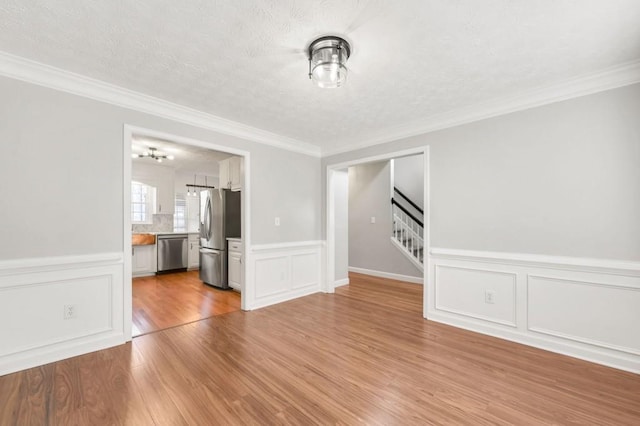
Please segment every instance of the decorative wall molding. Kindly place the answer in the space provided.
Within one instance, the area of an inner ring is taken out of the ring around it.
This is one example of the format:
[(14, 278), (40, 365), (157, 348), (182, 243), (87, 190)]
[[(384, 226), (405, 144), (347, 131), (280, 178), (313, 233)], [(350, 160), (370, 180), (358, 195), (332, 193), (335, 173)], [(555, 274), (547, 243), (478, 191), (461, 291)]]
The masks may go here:
[[(432, 248), (428, 271), (429, 283), (425, 296), (426, 315), (428, 319), (625, 370), (640, 373), (640, 334), (635, 333), (640, 317), (640, 263), (622, 261), (513, 253), (501, 253)], [(494, 320), (503, 318), (513, 307), (514, 313), (513, 325)], [(488, 289), (495, 292), (494, 304), (486, 304), (485, 293)], [(442, 270), (456, 270), (465, 271), (464, 275), (454, 274), (443, 279)], [(443, 289), (447, 291), (447, 303), (443, 305), (440, 300)], [(512, 287), (502, 278), (512, 276)]]
[(3, 52), (0, 52), (0, 75), (107, 103), (117, 106), (131, 109), (216, 132), (283, 149), (316, 157), (320, 157), (320, 150), (318, 146), (236, 122), (127, 89), (95, 79)]
[(615, 66), (595, 73), (578, 76), (558, 83), (520, 92), (516, 94), (499, 98), (483, 103), (432, 116), (419, 121), (384, 129), (379, 132), (359, 135), (354, 139), (347, 139), (339, 141), (340, 148), (321, 151), (323, 157), (334, 155), (436, 131), (490, 118), (604, 91), (633, 84), (640, 82), (640, 60)]
[(243, 294), (249, 309), (255, 309), (279, 303), (321, 291), (322, 278), (321, 263), (324, 245), (322, 241), (304, 241), (252, 246), (249, 264), (250, 275), (254, 277), (252, 289)]
[(417, 277), (380, 271), (363, 268), (353, 267), (349, 266), (348, 271), (352, 272), (384, 278), (392, 279), (422, 285), (424, 281), (422, 277)]
[[(70, 256), (4, 261), (0, 264), (0, 322), (6, 325), (0, 328), (0, 375), (9, 373), (120, 344), (125, 343), (123, 300), (124, 295), (123, 270), (123, 253), (101, 253), (93, 255)], [(67, 303), (75, 306), (76, 318), (64, 319), (64, 307)]]
[(347, 139), (340, 141), (341, 148), (324, 150), (315, 145), (216, 116), (81, 75), (4, 52), (0, 52), (0, 75), (11, 78), (150, 114), (216, 132), (315, 157), (325, 157), (457, 126), (493, 117), (620, 87), (640, 82), (640, 61), (623, 64), (598, 72), (577, 77), (558, 83), (433, 116), (421, 121), (392, 127), (379, 132), (361, 135), (354, 139)]
[(493, 263), (550, 268), (573, 269), (582, 271), (601, 272), (601, 273), (640, 276), (640, 262), (589, 258), (584, 258), (531, 254), (464, 250), (440, 248), (432, 248), (430, 251), (431, 255), (441, 258), (482, 262), (485, 263)]
[[(478, 268), (442, 265), (434, 265), (434, 282), (435, 306), (437, 310), (461, 315), (472, 318), (517, 328), (516, 321), (517, 292), (516, 285), (517, 277), (515, 273)], [(483, 293), (486, 288), (495, 292), (497, 284), (503, 287), (497, 291), (511, 292), (510, 296), (491, 305), (483, 304), (474, 304), (472, 300), (468, 300), (465, 307), (462, 302), (464, 298), (485, 298)], [(464, 276), (456, 275), (447, 283), (443, 284), (442, 276), (448, 272), (461, 272), (466, 273), (467, 279), (471, 278), (472, 282), (465, 281)], [(446, 295), (452, 290), (459, 293), (454, 295), (454, 300), (445, 301)], [(502, 312), (496, 312), (496, 309), (486, 309), (496, 307), (505, 306)], [(476, 306), (485, 309), (472, 309)]]
[(76, 269), (80, 267), (87, 268), (123, 263), (123, 254), (120, 252), (111, 252), (109, 253), (103, 253), (83, 255), (76, 255), (19, 259), (5, 260), (0, 260), (0, 276), (38, 272), (65, 270), (66, 269)]
[(315, 247), (324, 245), (326, 243), (322, 240), (310, 240), (308, 241), (287, 242), (283, 243), (261, 244), (251, 246), (251, 251), (254, 252), (270, 251), (277, 250), (295, 249), (307, 247)]

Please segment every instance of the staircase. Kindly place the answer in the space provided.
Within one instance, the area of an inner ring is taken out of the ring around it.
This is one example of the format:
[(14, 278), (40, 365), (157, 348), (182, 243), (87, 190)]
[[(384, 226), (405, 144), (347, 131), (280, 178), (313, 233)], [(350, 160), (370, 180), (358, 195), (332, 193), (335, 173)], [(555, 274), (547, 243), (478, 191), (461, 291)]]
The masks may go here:
[(419, 270), (424, 271), (424, 266), (423, 262), (424, 254), (424, 213), (422, 209), (394, 186), (394, 196), (391, 201), (393, 224), (391, 239), (392, 242)]

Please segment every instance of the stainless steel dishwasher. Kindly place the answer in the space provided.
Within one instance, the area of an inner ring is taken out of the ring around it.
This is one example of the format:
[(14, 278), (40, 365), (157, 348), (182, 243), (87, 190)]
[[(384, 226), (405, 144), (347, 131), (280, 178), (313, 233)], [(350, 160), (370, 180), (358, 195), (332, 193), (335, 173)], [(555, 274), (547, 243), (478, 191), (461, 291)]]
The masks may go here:
[(186, 270), (188, 263), (188, 234), (157, 234), (157, 269), (159, 273), (164, 272), (178, 270)]

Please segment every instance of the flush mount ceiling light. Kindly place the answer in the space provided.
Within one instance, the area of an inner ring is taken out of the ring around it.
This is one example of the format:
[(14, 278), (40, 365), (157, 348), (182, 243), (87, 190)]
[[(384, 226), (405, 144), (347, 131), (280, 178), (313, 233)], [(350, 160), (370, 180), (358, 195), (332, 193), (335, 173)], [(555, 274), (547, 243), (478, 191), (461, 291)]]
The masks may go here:
[(308, 49), (309, 61), (309, 78), (313, 80), (315, 84), (322, 88), (334, 88), (341, 87), (345, 83), (347, 76), (347, 70), (346, 63), (350, 56), (351, 52), (351, 47), (347, 41), (337, 36), (325, 36), (315, 40), (310, 44)]
[(162, 162), (163, 159), (167, 159), (171, 160), (175, 159), (173, 155), (166, 155), (157, 153), (157, 149), (155, 148), (150, 147), (149, 146), (148, 151), (145, 151), (141, 154), (132, 153), (132, 158), (150, 158), (155, 160), (158, 162)]

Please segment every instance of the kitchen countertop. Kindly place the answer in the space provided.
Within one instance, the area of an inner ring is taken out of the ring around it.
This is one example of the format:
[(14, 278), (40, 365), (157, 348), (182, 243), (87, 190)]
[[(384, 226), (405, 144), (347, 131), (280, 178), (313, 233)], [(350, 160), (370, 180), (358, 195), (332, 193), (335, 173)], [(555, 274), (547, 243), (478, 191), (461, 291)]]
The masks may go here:
[(229, 241), (242, 242), (242, 239), (240, 238), (226, 238), (228, 242)]
[(132, 236), (132, 246), (148, 245), (152, 245), (156, 244), (156, 237), (157, 236), (152, 233), (133, 233)]

